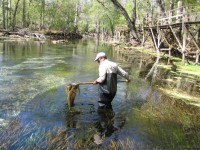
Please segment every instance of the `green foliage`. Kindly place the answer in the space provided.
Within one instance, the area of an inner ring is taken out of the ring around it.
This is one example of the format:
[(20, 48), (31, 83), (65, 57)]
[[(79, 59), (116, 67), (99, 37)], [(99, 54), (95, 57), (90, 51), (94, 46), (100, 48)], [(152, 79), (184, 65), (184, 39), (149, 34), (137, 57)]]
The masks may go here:
[[(60, 3), (52, 3), (47, 11), (46, 15), (49, 17), (46, 17), (50, 19), (46, 20), (48, 23), (48, 20), (50, 24), (49, 29), (69, 30), (73, 29), (73, 24), (75, 13), (75, 5), (76, 4), (67, 2), (64, 2)], [(62, 7), (65, 6), (67, 7)], [(54, 9), (57, 8), (59, 9)], [(66, 9), (67, 8), (69, 9)]]
[[(29, 1), (31, 0), (25, 0), (25, 6), (23, 5), (23, 1), (19, 1), (19, 4), (17, 8), (16, 19), (16, 24), (17, 28), (22, 26), (23, 14), (23, 7), (25, 7), (25, 13), (27, 20), (27, 24), (29, 28), (35, 29), (39, 29), (43, 28), (55, 30), (74, 30), (74, 21), (76, 10), (76, 6), (77, 0), (72, 1), (58, 0), (35, 0)], [(17, 0), (13, 0), (11, 3), (11, 9), (6, 9), (8, 14), (12, 14), (16, 7)], [(8, 12), (12, 9), (12, 13)], [(8, 17), (13, 18), (13, 15)]]
[(183, 0), (183, 1), (186, 6), (189, 5), (199, 5), (200, 3), (200, 1), (198, 0)]
[[(71, 1), (61, 0), (25, 0), (25, 5), (22, 0), (20, 0), (17, 8), (16, 19), (16, 27), (24, 27), (22, 22), (23, 20), (23, 16), (25, 16), (25, 21), (26, 27), (37, 30), (40, 29), (70, 31), (76, 31), (77, 29), (82, 32), (96, 32), (96, 23), (98, 19), (100, 22), (100, 30), (104, 29), (109, 32), (112, 32), (116, 26), (121, 25), (125, 25), (126, 23), (125, 17), (118, 12), (111, 1), (101, 0), (100, 3), (96, 0), (75, 0)], [(147, 13), (151, 13), (156, 11), (156, 1), (146, 0), (148, 1), (137, 0), (136, 8), (137, 18), (136, 23), (142, 24), (143, 17)], [(3, 14), (0, 13), (1, 20), (0, 21), (0, 28), (4, 28), (2, 19), (5, 19), (4, 22), (8, 28), (12, 27), (13, 16), (18, 0), (5, 0), (4, 3), (4, 8), (5, 18), (3, 18)], [(191, 6), (196, 12), (200, 11), (200, 0), (184, 0), (184, 6)], [(132, 18), (133, 8), (133, 0), (127, 0), (125, 3), (121, 3), (127, 12), (130, 18)], [(170, 5), (169, 0), (164, 1), (166, 9), (167, 11)], [(3, 12), (3, 4), (1, 3), (0, 11)], [(174, 5), (176, 9), (178, 0), (176, 0)], [(25, 8), (25, 14), (23, 15), (23, 8)], [(78, 4), (78, 15), (76, 8)], [(77, 24), (75, 23), (75, 19), (77, 19)], [(121, 2), (120, 0), (117, 2)], [(11, 1), (11, 5), (9, 4)]]
[(86, 30), (87, 31), (95, 31), (96, 26), (96, 22), (99, 18), (100, 24), (100, 28), (103, 29), (108, 30), (106, 31), (111, 32), (112, 28), (119, 24), (125, 24), (125, 21), (124, 17), (122, 17), (118, 11), (113, 7), (112, 3), (108, 1), (104, 1), (103, 5), (99, 3), (96, 1), (91, 1), (87, 3), (86, 3), (83, 10), (85, 21), (82, 21), (81, 24), (78, 25), (82, 27), (81, 28)]

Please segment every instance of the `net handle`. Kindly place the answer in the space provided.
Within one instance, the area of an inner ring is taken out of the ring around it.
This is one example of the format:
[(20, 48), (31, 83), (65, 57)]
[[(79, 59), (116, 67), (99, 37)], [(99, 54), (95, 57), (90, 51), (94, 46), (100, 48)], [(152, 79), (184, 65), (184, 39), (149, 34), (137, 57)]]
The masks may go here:
[[(93, 82), (80, 82), (82, 83), (78, 83), (78, 85), (93, 84)], [(119, 82), (128, 82), (125, 80), (118, 80), (120, 81), (116, 81)]]
[(78, 83), (78, 85), (82, 85), (89, 84), (93, 84), (93, 82), (80, 82), (82, 83)]

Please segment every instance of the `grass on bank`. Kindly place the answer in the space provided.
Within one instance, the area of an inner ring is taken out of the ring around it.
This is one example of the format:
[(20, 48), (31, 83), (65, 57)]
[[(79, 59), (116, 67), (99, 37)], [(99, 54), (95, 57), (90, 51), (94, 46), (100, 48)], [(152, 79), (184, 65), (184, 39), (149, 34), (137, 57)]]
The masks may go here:
[[(173, 62), (173, 64), (177, 66), (177, 70), (178, 72), (186, 74), (191, 75), (199, 76), (200, 78), (200, 67), (199, 65), (187, 64), (189, 63), (183, 64), (183, 63), (181, 59), (176, 57), (171, 57), (171, 59)], [(135, 49), (141, 52), (149, 54), (156, 57), (158, 56), (156, 52), (153, 52), (147, 49), (145, 49), (140, 47), (136, 48), (138, 47), (132, 47), (132, 49)], [(167, 54), (162, 54), (161, 52), (160, 57), (163, 58), (169, 58), (169, 55)], [(168, 68), (169, 68), (169, 65), (163, 65), (163, 67)]]
[(200, 107), (200, 98), (198, 97), (196, 97), (192, 95), (190, 95), (185, 92), (181, 90), (181, 91), (178, 89), (166, 89), (160, 88), (160, 90), (164, 93), (168, 95), (171, 95), (169, 96), (177, 99), (180, 99), (187, 103), (188, 104), (198, 106)]

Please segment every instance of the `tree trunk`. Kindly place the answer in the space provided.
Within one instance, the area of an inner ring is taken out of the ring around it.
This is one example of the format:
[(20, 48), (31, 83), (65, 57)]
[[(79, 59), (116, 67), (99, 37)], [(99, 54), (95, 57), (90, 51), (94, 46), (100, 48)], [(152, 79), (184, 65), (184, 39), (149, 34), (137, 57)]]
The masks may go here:
[(30, 9), (31, 3), (33, 1), (30, 0), (28, 5), (27, 16), (27, 26), (30, 27), (31, 27), (30, 13)]
[(173, 10), (174, 8), (174, 0), (170, 0), (170, 10)]
[(22, 27), (25, 28), (26, 26), (26, 2), (27, 1), (23, 0), (23, 5), (22, 18)]
[(77, 27), (78, 21), (79, 20), (77, 20), (79, 15), (78, 10), (78, 1), (76, 4), (76, 11), (74, 21), (74, 26)]
[(5, 0), (2, 0), (2, 8), (3, 22), (3, 28), (6, 29), (6, 25), (5, 14)]
[[(171, 12), (170, 10), (170, 16), (174, 16), (174, 10), (173, 12), (174, 8), (174, 0), (170, 0), (170, 8)], [(172, 19), (170, 19), (170, 23), (172, 23)]]
[(45, 4), (45, 0), (43, 0), (41, 1), (42, 5), (41, 3), (41, 8), (40, 21), (40, 30), (44, 28), (44, 18)]
[(164, 5), (163, 0), (156, 0), (156, 2), (160, 11), (160, 13), (165, 13), (165, 9)]
[(110, 24), (110, 26), (112, 37), (114, 36), (114, 28), (112, 20), (108, 14), (106, 14), (109, 20)]
[(99, 18), (97, 18), (96, 25), (96, 33), (99, 38), (100, 30), (100, 22)]
[(136, 18), (136, 0), (133, 0), (133, 5), (132, 16), (132, 20), (133, 24), (135, 24)]
[(13, 15), (13, 19), (12, 28), (14, 31), (14, 28), (16, 24), (16, 15), (19, 3), (20, 0), (18, 0), (15, 6), (14, 14)]
[(9, 28), (11, 26), (12, 22), (12, 0), (10, 0), (9, 4), (10, 2), (10, 8), (9, 21)]
[(111, 1), (113, 4), (120, 12), (125, 18), (127, 23), (127, 25), (130, 30), (131, 34), (137, 41), (141, 42), (141, 41), (136, 30), (135, 23), (135, 21), (132, 21), (129, 16), (127, 12), (121, 4), (116, 0), (111, 0)]
[(9, 26), (9, 6), (8, 8), (9, 4), (9, 0), (7, 0), (6, 5), (6, 9), (7, 7), (6, 12), (6, 28), (10, 27)]

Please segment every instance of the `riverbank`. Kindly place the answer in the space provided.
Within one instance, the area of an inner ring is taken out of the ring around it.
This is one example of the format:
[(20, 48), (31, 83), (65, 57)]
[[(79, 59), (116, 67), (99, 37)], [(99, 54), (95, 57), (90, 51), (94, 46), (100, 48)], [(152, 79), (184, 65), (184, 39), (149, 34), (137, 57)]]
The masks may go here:
[(16, 31), (14, 31), (4, 30), (0, 29), (0, 40), (9, 41), (18, 41), (31, 40), (42, 41), (44, 42), (46, 40), (57, 41), (56, 43), (68, 42), (66, 41), (71, 40), (75, 40), (82, 39), (82, 35), (76, 32), (68, 32), (50, 31), (31, 31), (30, 29), (26, 28), (22, 29), (16, 29)]

